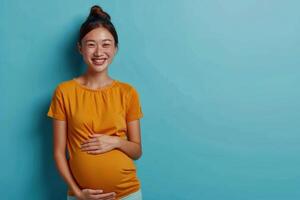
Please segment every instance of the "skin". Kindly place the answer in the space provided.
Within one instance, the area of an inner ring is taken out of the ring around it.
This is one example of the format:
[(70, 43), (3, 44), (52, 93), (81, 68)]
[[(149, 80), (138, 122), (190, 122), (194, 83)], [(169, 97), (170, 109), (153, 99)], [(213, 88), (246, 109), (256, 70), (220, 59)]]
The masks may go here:
[[(85, 36), (78, 45), (78, 49), (84, 60), (87, 65), (86, 73), (75, 79), (77, 81), (81, 84), (92, 89), (100, 88), (110, 84), (113, 80), (108, 74), (108, 68), (112, 61), (117, 51), (114, 39), (110, 32), (104, 28), (100, 27), (92, 30), (87, 34)], [(65, 154), (67, 141), (67, 122), (53, 119), (54, 161), (55, 159), (56, 166), (60, 174), (71, 189), (75, 194), (76, 198), (79, 200), (110, 200), (115, 199), (115, 192), (105, 193), (100, 189), (96, 190), (87, 188), (83, 189), (79, 188), (70, 171)], [(92, 137), (88, 139), (81, 144), (81, 150), (91, 154), (99, 154), (116, 149), (121, 150), (131, 158), (135, 160), (140, 158), (142, 154), (140, 127), (140, 121), (138, 120), (127, 123), (127, 136), (128, 140), (124, 140), (116, 136), (111, 136), (100, 133), (93, 133)], [(98, 61), (94, 61), (97, 57)]]

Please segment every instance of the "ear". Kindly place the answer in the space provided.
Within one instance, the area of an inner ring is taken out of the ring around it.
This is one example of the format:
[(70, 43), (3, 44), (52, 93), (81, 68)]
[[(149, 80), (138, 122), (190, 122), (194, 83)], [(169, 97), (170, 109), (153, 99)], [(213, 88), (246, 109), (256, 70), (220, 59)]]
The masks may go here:
[(80, 43), (78, 41), (77, 44), (77, 48), (80, 54), (82, 54), (82, 47)]

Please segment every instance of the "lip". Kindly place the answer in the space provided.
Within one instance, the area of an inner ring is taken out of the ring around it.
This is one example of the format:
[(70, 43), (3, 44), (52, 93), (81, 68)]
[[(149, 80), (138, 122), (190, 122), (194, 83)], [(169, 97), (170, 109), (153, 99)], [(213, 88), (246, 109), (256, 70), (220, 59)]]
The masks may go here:
[(92, 58), (92, 60), (100, 61), (108, 59), (106, 58)]
[(91, 59), (94, 64), (96, 65), (100, 65), (104, 64), (107, 59), (108, 58), (93, 58)]

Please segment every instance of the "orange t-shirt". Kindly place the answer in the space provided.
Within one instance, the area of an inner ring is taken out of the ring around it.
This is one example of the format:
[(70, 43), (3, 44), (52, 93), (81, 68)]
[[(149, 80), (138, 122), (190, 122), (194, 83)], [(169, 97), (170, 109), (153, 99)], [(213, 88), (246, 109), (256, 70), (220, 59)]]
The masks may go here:
[[(82, 85), (74, 79), (60, 83), (55, 89), (47, 116), (67, 122), (67, 146), (69, 157), (68, 161), (72, 175), (81, 189), (87, 188), (92, 189), (102, 189), (105, 193), (110, 192), (116, 192), (118, 198), (125, 196), (136, 191), (140, 188), (140, 183), (137, 176), (135, 166), (133, 160), (120, 150), (115, 149), (105, 153), (94, 155), (81, 151), (80, 146), (82, 142), (90, 137), (92, 133), (99, 133), (116, 136), (126, 139), (127, 127), (128, 122), (139, 119), (143, 117), (139, 96), (135, 88), (129, 84), (116, 80), (109, 85), (99, 89), (92, 89)], [(74, 195), (73, 191), (68, 188), (68, 195)]]

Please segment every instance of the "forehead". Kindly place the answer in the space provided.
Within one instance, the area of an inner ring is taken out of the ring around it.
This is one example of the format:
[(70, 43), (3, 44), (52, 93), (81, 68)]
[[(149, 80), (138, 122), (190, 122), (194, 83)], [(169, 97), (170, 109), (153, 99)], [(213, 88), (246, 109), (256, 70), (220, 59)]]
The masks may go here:
[(91, 31), (84, 36), (83, 41), (91, 40), (98, 41), (109, 40), (114, 41), (114, 39), (112, 35), (106, 28), (100, 27), (98, 28), (96, 28)]

